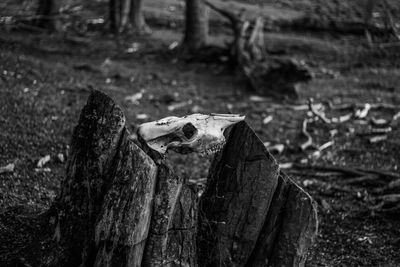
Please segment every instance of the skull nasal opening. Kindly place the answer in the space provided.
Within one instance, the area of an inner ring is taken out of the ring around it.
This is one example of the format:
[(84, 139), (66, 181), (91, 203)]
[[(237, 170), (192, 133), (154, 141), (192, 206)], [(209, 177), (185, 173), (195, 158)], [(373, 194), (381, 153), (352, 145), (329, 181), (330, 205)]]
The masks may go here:
[(197, 130), (195, 126), (191, 123), (188, 123), (184, 125), (182, 129), (183, 132), (185, 137), (188, 139), (191, 139), (197, 132)]

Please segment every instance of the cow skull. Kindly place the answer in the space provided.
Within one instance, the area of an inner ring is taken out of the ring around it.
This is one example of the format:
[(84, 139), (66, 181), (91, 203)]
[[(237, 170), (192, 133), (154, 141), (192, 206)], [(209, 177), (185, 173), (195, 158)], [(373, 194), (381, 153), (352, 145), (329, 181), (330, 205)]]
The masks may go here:
[(197, 152), (203, 155), (211, 154), (220, 150), (225, 143), (224, 130), (230, 126), (244, 120), (244, 116), (233, 114), (212, 114), (208, 115), (198, 114), (194, 114), (182, 117), (167, 117), (157, 121), (149, 122), (140, 125), (137, 133), (147, 144), (152, 149), (162, 154), (166, 153), (168, 149), (172, 149), (177, 152), (184, 154), (192, 152)]

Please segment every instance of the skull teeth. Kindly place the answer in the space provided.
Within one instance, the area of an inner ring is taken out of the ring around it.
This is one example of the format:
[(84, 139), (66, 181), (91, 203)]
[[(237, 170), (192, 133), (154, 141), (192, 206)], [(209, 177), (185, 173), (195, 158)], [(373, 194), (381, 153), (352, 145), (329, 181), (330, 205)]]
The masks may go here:
[(224, 147), (225, 143), (226, 142), (221, 142), (223, 143), (220, 143), (211, 147), (200, 153), (201, 156), (207, 156), (212, 155), (218, 152)]

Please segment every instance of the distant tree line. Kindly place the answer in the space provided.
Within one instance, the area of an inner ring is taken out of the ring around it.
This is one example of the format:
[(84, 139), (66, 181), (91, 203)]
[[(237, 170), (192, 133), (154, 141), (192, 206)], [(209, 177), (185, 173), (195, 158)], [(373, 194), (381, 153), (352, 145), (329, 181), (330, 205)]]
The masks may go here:
[[(121, 33), (128, 31), (132, 32), (147, 32), (148, 30), (142, 10), (143, 4), (142, 0), (109, 0), (109, 10), (108, 18), (110, 30), (114, 32)], [(188, 50), (192, 52), (197, 50), (206, 44), (208, 32), (208, 14), (203, 0), (186, 0), (185, 25), (185, 31), (183, 43)], [(60, 20), (56, 18), (64, 1), (60, 0), (38, 0), (39, 2), (37, 12), (38, 18), (35, 25), (57, 31), (61, 29)]]

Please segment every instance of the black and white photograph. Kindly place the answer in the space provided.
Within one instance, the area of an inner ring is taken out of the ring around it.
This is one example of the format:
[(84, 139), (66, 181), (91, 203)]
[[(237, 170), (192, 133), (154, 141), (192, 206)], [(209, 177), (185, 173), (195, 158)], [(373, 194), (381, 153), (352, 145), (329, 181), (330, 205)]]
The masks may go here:
[(21, 0), (0, 0), (0, 267), (332, 267), (343, 266), (400, 267), (400, 0)]

